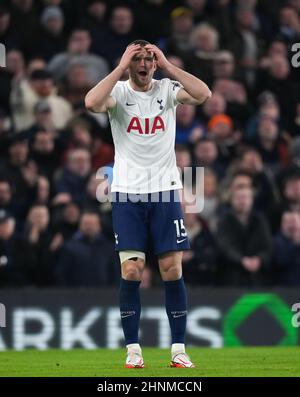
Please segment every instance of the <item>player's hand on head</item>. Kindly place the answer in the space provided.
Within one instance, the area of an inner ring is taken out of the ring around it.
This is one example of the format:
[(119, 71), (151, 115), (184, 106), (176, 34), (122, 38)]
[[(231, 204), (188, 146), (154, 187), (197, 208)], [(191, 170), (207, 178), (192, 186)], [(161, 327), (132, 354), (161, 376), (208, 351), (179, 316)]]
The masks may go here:
[(133, 57), (139, 52), (141, 51), (141, 47), (140, 44), (132, 44), (127, 47), (122, 56), (120, 61), (119, 66), (120, 67), (125, 71), (127, 70)]
[(167, 59), (162, 51), (156, 46), (152, 44), (149, 44), (145, 46), (145, 49), (149, 52), (153, 53), (155, 55), (157, 62), (157, 64), (159, 68), (163, 69), (167, 68), (170, 64), (170, 63)]

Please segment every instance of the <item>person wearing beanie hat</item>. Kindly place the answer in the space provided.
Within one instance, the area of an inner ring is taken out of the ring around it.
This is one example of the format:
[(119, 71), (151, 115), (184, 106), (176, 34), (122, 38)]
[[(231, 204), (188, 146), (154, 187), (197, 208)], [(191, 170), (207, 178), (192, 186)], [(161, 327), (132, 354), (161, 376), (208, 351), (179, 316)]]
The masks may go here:
[(231, 118), (225, 114), (219, 114), (214, 116), (209, 120), (208, 125), (208, 130), (211, 131), (215, 129), (215, 127), (220, 125), (221, 124), (223, 125), (225, 130), (232, 130), (233, 126), (233, 122)]
[(239, 133), (233, 131), (233, 120), (228, 115), (224, 114), (217, 114), (210, 119), (207, 124), (208, 130), (208, 137), (215, 140), (217, 144), (218, 149), (219, 153), (219, 158), (222, 164), (228, 165), (231, 160), (235, 155), (237, 146), (237, 142), (240, 137)]
[(64, 50), (66, 41), (65, 32), (65, 20), (63, 12), (61, 8), (57, 6), (47, 6), (42, 12), (40, 19), (40, 23), (42, 28), (40, 33), (38, 39), (35, 49), (36, 53), (43, 58), (47, 62), (56, 54)]
[(57, 6), (47, 6), (43, 11), (41, 17), (41, 23), (42, 25), (46, 25), (48, 24), (50, 20), (57, 20), (64, 21), (64, 16), (62, 10)]

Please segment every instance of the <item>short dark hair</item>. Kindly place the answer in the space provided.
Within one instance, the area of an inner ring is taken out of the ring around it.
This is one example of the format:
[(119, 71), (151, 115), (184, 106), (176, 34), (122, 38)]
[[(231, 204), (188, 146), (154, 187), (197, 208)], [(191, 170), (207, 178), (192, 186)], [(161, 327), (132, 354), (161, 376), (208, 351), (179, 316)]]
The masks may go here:
[(198, 139), (195, 143), (195, 147), (199, 145), (199, 144), (206, 143), (211, 143), (216, 145), (216, 143), (215, 139), (211, 137), (205, 136), (206, 137), (202, 137)]
[(4, 179), (6, 178), (0, 176), (0, 184), (4, 184), (4, 183), (8, 185), (9, 185), (10, 189), (12, 189), (12, 185), (10, 181), (8, 179)]
[(300, 172), (298, 171), (293, 171), (290, 173), (285, 177), (283, 183), (285, 189), (288, 183), (300, 180)]
[(44, 69), (40, 69), (42, 70), (36, 70), (32, 71), (31, 76), (30, 74), (30, 79), (33, 80), (40, 80), (53, 79), (53, 75), (48, 71)]
[(145, 40), (141, 39), (136, 39), (138, 40), (135, 40), (132, 42), (128, 44), (128, 46), (138, 44), (143, 47), (144, 47), (149, 44), (151, 44), (151, 43)]
[(183, 144), (176, 144), (175, 147), (175, 151), (176, 153), (189, 152), (190, 154), (190, 151), (187, 145)]
[(80, 219), (81, 218), (85, 215), (92, 215), (96, 216), (99, 220), (100, 222), (101, 220), (100, 213), (96, 210), (92, 208), (87, 207), (85, 208), (84, 208), (80, 215)]
[(232, 175), (231, 183), (234, 179), (235, 179), (239, 177), (248, 177), (251, 181), (253, 185), (254, 179), (253, 181), (253, 177), (249, 172), (241, 170), (239, 170), (235, 171)]

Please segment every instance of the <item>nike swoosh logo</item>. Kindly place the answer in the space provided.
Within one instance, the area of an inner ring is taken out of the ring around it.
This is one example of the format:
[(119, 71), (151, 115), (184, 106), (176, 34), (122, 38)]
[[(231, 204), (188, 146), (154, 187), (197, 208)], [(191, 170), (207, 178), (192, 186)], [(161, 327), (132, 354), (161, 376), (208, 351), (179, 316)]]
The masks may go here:
[(176, 318), (181, 317), (186, 315), (186, 313), (178, 315), (173, 315), (173, 318)]
[(126, 101), (126, 106), (134, 106), (136, 104), (132, 103), (134, 104), (131, 104), (127, 102)]
[(133, 314), (128, 314), (130, 315), (121, 316), (122, 319), (128, 317), (135, 315)]
[(181, 243), (187, 239), (188, 238), (183, 238), (185, 239), (179, 240), (177, 238), (176, 242), (178, 243)]

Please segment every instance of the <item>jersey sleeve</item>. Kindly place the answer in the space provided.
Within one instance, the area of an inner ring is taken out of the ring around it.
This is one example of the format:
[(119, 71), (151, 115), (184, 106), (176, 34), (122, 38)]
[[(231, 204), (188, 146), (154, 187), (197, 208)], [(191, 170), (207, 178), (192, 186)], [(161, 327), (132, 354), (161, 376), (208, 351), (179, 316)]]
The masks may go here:
[(174, 80), (170, 80), (169, 85), (169, 96), (171, 103), (174, 106), (176, 106), (180, 103), (177, 99), (177, 94), (180, 89), (183, 88), (182, 84), (179, 82)]

